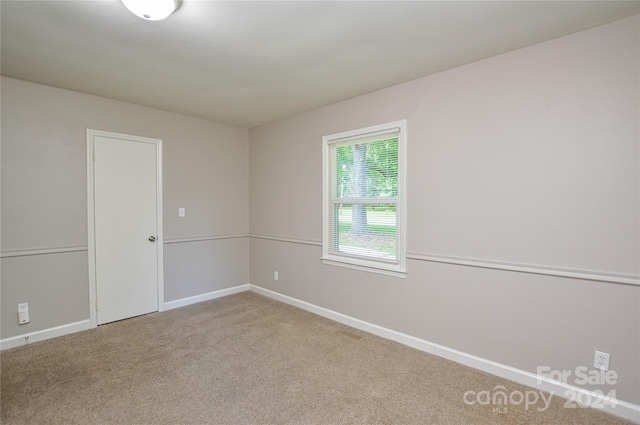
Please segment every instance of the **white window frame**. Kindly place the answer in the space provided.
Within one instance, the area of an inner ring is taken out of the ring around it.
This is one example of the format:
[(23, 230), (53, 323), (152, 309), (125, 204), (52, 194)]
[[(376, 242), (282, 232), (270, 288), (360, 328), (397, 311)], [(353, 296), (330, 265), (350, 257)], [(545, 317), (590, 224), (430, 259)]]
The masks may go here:
[[(383, 124), (334, 134), (323, 137), (323, 251), (322, 260), (324, 264), (344, 267), (399, 277), (406, 277), (406, 144), (407, 133), (406, 128), (406, 119)], [(399, 129), (398, 142), (398, 192), (396, 208), (397, 254), (397, 262), (389, 262), (381, 259), (356, 257), (331, 253), (329, 249), (330, 242), (329, 237), (329, 192), (331, 178), (329, 161), (330, 149), (332, 144), (377, 134), (387, 133)]]

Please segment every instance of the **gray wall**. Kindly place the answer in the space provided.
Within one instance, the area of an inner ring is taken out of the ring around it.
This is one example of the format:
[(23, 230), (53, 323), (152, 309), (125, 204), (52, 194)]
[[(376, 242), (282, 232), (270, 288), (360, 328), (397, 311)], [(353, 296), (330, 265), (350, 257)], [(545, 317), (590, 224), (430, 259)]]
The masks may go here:
[[(594, 349), (611, 353), (611, 368), (618, 372), (617, 399), (640, 404), (640, 290), (638, 286), (541, 274), (559, 270), (603, 275), (605, 280), (621, 275), (637, 279), (639, 272), (639, 115), (639, 18), (635, 17), (464, 66), (252, 129), (250, 133), (250, 227), (252, 235), (269, 235), (281, 240), (251, 238), (251, 283), (382, 326), (487, 359), (535, 373), (538, 365), (560, 370), (574, 370), (578, 366), (592, 366)], [(321, 136), (406, 118), (408, 129), (408, 278), (401, 279), (321, 264), (322, 182)], [(509, 264), (525, 265), (539, 274), (425, 261), (425, 257), (457, 261), (461, 258), (478, 261), (488, 267)], [(279, 281), (273, 281), (273, 270), (279, 271)], [(284, 239), (312, 241), (303, 244)]]
[[(136, 105), (3, 77), (1, 105), (2, 203), (1, 339), (89, 319), (87, 256), (87, 189), (86, 128), (158, 138), (163, 140), (163, 163), (165, 302), (248, 283), (249, 242), (247, 237), (215, 239), (227, 235), (246, 235), (248, 231), (248, 130), (220, 124)], [(17, 326), (17, 306), (18, 302), (30, 302), (32, 322), (25, 325)], [(32, 256), (42, 249), (59, 249), (65, 252)], [(186, 207), (186, 218), (178, 218), (178, 207)], [(25, 256), (7, 256), (16, 251), (27, 252)]]

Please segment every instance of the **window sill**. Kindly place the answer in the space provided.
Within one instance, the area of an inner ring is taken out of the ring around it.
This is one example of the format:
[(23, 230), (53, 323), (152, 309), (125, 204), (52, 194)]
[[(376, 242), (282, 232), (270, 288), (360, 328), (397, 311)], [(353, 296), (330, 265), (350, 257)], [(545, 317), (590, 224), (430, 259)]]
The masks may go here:
[(388, 268), (383, 264), (372, 264), (374, 265), (360, 263), (344, 260), (342, 258), (328, 257), (322, 257), (323, 264), (341, 267), (390, 276), (400, 278), (407, 278), (407, 273), (406, 269), (395, 268)]

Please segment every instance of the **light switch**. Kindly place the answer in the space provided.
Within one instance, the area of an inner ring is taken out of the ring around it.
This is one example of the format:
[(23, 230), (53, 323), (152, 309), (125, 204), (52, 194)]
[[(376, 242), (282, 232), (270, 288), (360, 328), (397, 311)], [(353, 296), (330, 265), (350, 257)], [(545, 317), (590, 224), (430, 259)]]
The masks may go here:
[(185, 217), (185, 208), (179, 208), (179, 217)]

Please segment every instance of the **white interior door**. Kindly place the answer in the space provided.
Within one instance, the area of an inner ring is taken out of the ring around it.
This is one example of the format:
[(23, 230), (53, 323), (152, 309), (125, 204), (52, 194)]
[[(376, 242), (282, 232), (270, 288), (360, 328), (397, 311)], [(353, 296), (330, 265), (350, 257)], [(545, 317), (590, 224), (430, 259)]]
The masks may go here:
[(97, 324), (102, 324), (153, 312), (158, 310), (159, 261), (158, 248), (160, 242), (158, 216), (158, 143), (145, 142), (143, 138), (127, 139), (122, 136), (112, 137), (93, 135), (94, 163), (94, 221), (95, 273)]

